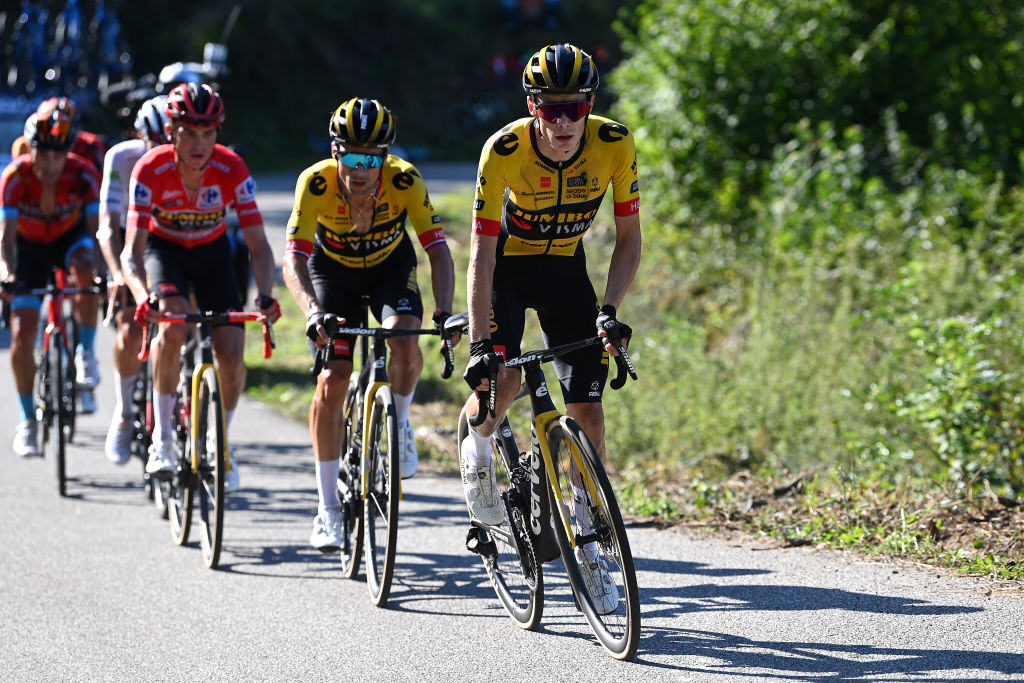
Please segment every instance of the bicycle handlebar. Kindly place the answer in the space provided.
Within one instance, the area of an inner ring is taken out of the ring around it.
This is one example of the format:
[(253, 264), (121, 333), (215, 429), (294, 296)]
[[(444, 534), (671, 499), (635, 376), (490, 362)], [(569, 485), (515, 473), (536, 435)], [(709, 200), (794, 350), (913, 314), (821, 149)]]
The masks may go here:
[[(54, 282), (45, 287), (25, 289), (20, 288), (17, 282), (7, 281), (0, 282), (0, 291), (17, 296), (69, 296), (82, 294), (101, 295), (106, 294), (106, 283), (97, 278), (94, 285), (86, 288), (72, 287), (58, 287)], [(10, 302), (3, 298), (2, 307), (0, 311), (0, 327), (9, 328), (10, 308)]]
[[(560, 356), (582, 348), (593, 346), (604, 346), (607, 341), (607, 337), (592, 337), (586, 339), (542, 350), (525, 352), (518, 357), (504, 362), (505, 367), (512, 368), (540, 364), (551, 361)], [(496, 362), (488, 365), (489, 377), (489, 387), (487, 391), (476, 391), (480, 408), (475, 416), (469, 418), (470, 425), (474, 427), (480, 426), (487, 418), (496, 416), (496, 390), (498, 370), (502, 361), (495, 355)], [(624, 386), (627, 376), (634, 380), (638, 379), (633, 363), (624, 344), (620, 341), (616, 346), (619, 355), (614, 356), (617, 370), (616, 375), (610, 382), (611, 389), (618, 390)]]
[[(208, 312), (182, 314), (161, 312), (158, 322), (186, 324), (207, 323), (230, 323), (261, 322), (264, 338), (263, 358), (270, 358), (275, 347), (272, 334), (272, 322), (261, 312), (215, 312), (207, 311)], [(147, 361), (149, 356), (153, 323), (144, 327), (142, 348), (138, 356), (140, 361)]]
[[(463, 329), (468, 322), (468, 314), (462, 313), (449, 317), (444, 326), (428, 329), (337, 327), (330, 336), (332, 340), (344, 336), (363, 336), (384, 339), (391, 337), (421, 335), (433, 335), (440, 336), (443, 342), (441, 353), (444, 359), (444, 366), (441, 372), (442, 379), (449, 380), (454, 370), (454, 353), (452, 337), (463, 333)], [(318, 376), (327, 365), (333, 355), (333, 344), (329, 343), (318, 349), (310, 373), (312, 377)]]

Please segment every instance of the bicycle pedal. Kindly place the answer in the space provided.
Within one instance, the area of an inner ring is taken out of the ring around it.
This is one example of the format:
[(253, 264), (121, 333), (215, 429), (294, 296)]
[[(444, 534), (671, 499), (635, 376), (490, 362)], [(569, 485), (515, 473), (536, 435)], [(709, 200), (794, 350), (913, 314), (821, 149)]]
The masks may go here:
[(329, 546), (322, 546), (317, 549), (323, 554), (327, 554), (336, 553), (341, 550), (341, 546), (335, 546), (331, 545)]

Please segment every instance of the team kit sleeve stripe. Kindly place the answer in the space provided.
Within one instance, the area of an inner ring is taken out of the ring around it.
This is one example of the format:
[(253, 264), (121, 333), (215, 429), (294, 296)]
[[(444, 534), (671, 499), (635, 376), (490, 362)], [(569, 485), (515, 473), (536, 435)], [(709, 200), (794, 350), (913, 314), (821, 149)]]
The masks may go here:
[(295, 239), (287, 240), (286, 247), (286, 254), (296, 254), (301, 256), (308, 260), (311, 256), (313, 249), (313, 242), (307, 240)]
[(0, 216), (4, 219), (14, 219), (18, 218), (19, 213), (17, 207), (9, 206), (2, 206), (0, 209)]
[(429, 252), (433, 247), (446, 243), (444, 231), (441, 227), (437, 229), (428, 230), (422, 233), (418, 234), (418, 238), (424, 250)]
[(629, 216), (638, 213), (640, 201), (638, 197), (627, 201), (614, 203), (614, 216)]
[(86, 204), (84, 208), (84, 212), (86, 216), (91, 216), (99, 214), (99, 200), (95, 201), (91, 201)]
[(500, 231), (500, 221), (491, 219), (476, 217), (473, 224), (473, 233), (488, 236), (498, 236)]

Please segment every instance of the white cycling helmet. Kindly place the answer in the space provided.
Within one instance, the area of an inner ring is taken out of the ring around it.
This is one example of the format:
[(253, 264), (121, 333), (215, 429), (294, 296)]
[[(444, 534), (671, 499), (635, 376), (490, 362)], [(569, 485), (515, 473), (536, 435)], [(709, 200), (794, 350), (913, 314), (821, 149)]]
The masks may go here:
[(141, 138), (149, 141), (156, 145), (164, 144), (169, 142), (165, 131), (166, 117), (166, 96), (161, 95), (146, 100), (139, 108), (134, 125), (135, 129)]

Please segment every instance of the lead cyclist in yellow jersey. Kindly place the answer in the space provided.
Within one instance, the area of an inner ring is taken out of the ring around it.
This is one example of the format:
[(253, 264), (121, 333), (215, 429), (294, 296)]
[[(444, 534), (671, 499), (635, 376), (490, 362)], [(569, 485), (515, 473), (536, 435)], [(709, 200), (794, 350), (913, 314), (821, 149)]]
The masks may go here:
[[(332, 326), (347, 320), (358, 325), (363, 294), (370, 296), (370, 309), (383, 327), (418, 328), (424, 311), (416, 278), (417, 255), (404, 224), (411, 222), (420, 245), (428, 255), (435, 306), (434, 320), (442, 323), (451, 310), (454, 287), (454, 269), (441, 220), (432, 207), (424, 181), (415, 166), (388, 152), (395, 138), (395, 121), (390, 111), (377, 100), (355, 97), (343, 103), (332, 115), (329, 126), (333, 157), (307, 168), (298, 178), (293, 211), (287, 226), (287, 244), (283, 267), (285, 281), (307, 318), (307, 334), (318, 347), (328, 342)], [(353, 337), (334, 340), (334, 359), (318, 377), (309, 419), (316, 465), (319, 503), (310, 543), (324, 552), (337, 551), (341, 544), (338, 487), (341, 415), (352, 368)], [(415, 337), (393, 337), (387, 340), (390, 353), (388, 372), (398, 418), (401, 477), (411, 477), (417, 466), (417, 454), (407, 412), (424, 362)]]
[[(527, 308), (535, 308), (546, 343), (551, 346), (572, 342), (592, 335), (630, 337), (630, 329), (616, 320), (616, 312), (635, 276), (641, 251), (637, 165), (633, 138), (624, 125), (591, 113), (600, 76), (589, 54), (568, 43), (546, 46), (531, 57), (522, 74), (530, 117), (514, 121), (490, 137), (482, 151), (473, 215), (473, 229), (468, 277), (471, 355), (464, 377), (473, 390), (486, 390), (490, 365), (519, 355)], [(499, 524), (505, 514), (496, 492), (489, 437), (520, 389), (519, 372), (499, 368), (495, 415), (470, 432), (460, 446), (464, 491), (471, 516), (487, 524)], [(604, 418), (601, 402), (612, 344), (571, 353), (554, 361), (568, 415), (579, 423), (602, 456), (604, 451)], [(588, 275), (582, 239), (592, 223), (609, 185), (613, 188), (615, 239), (601, 308)], [(592, 596), (606, 592), (605, 579), (592, 552), (586, 559), (593, 570), (584, 572)], [(475, 416), (480, 408), (475, 391), (466, 402), (467, 417)]]

